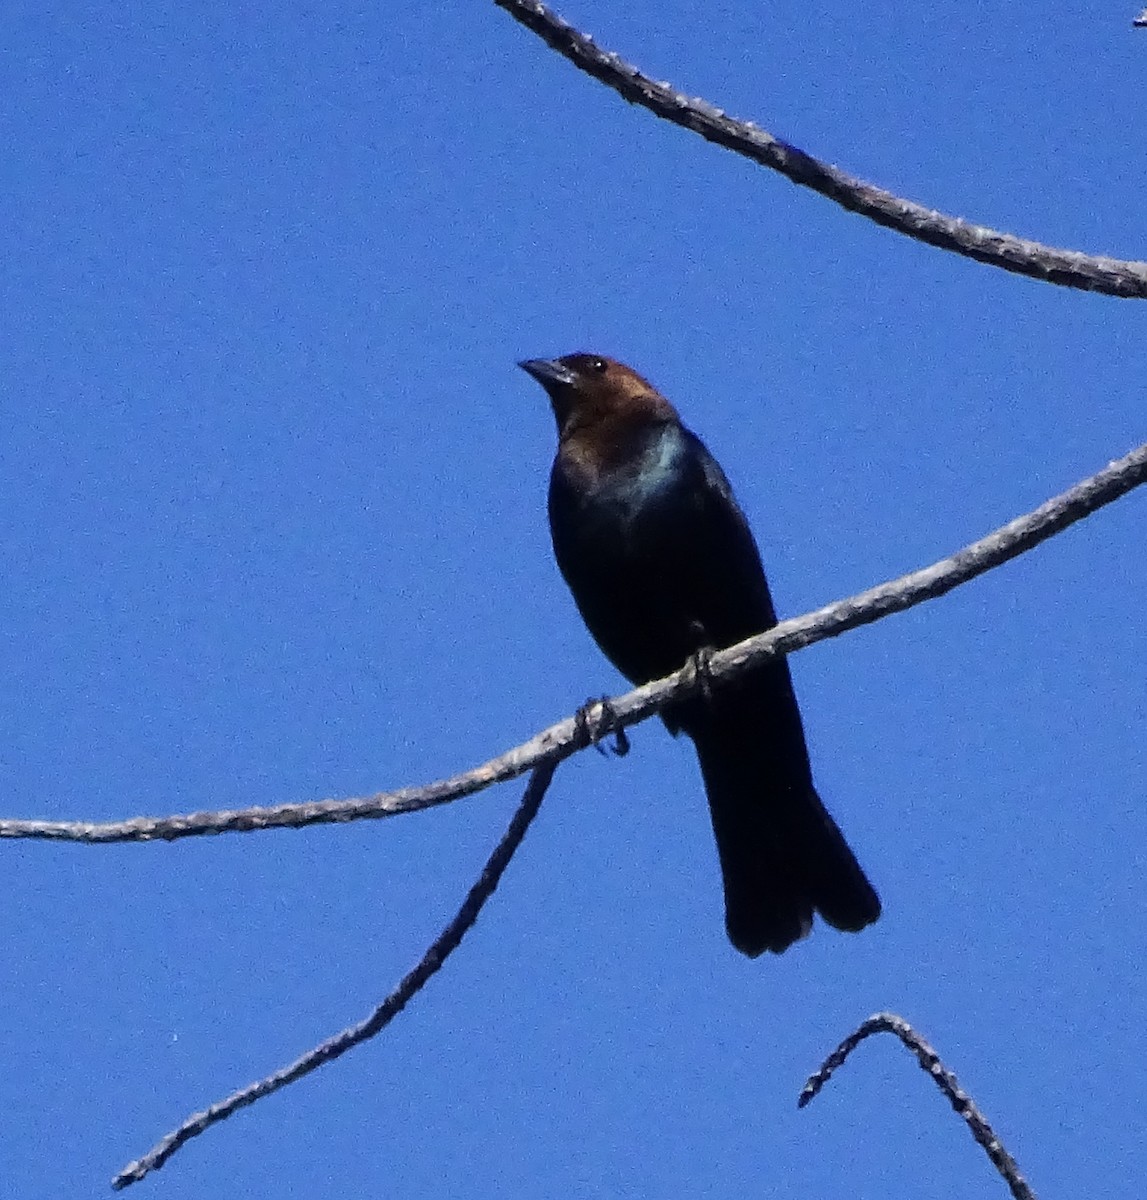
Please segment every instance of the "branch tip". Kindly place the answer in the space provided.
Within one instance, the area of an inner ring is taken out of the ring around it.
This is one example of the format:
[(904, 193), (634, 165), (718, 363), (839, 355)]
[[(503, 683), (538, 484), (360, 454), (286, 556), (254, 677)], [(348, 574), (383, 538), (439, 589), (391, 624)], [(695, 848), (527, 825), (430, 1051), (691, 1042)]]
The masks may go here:
[(869, 1036), (881, 1032), (892, 1032), (916, 1057), (922, 1069), (931, 1077), (957, 1113), (965, 1120), (974, 1139), (982, 1147), (995, 1168), (1008, 1185), (1015, 1200), (1035, 1200), (1034, 1194), (1020, 1172), (1017, 1165), (972, 1099), (959, 1085), (954, 1075), (946, 1067), (933, 1047), (901, 1017), (891, 1012), (880, 1012), (869, 1017), (832, 1052), (809, 1078), (798, 1097), (798, 1108), (805, 1107), (858, 1045)]
[(542, 763), (534, 768), (519, 805), (506, 830), (456, 914), (420, 960), (370, 1016), (315, 1047), (289, 1065), (245, 1087), (200, 1112), (194, 1113), (140, 1158), (128, 1164), (112, 1179), (112, 1189), (121, 1190), (163, 1166), (184, 1144), (241, 1109), (273, 1093), (339, 1057), (373, 1037), (392, 1021), (443, 965), (475, 923), (484, 905), (490, 899), (537, 813), (556, 770), (555, 763)]
[(1127, 261), (1046, 246), (935, 211), (856, 178), (817, 159), (748, 122), (734, 119), (709, 101), (690, 99), (667, 83), (652, 80), (615, 54), (599, 49), (588, 36), (579, 32), (536, 0), (495, 0), (496, 4), (578, 68), (620, 94), (626, 100), (787, 177), (793, 183), (811, 189), (847, 209), (906, 236), (1003, 270), (1063, 286), (1125, 298), (1147, 298), (1147, 262)]

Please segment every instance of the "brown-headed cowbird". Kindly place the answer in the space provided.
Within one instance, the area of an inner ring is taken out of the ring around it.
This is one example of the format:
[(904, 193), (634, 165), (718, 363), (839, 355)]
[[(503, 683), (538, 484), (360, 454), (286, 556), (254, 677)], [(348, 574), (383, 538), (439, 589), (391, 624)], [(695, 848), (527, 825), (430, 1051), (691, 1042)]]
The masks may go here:
[[(532, 359), (519, 364), (546, 389), (557, 422), (559, 444), (550, 479), (549, 516), (555, 557), (590, 632), (617, 668), (635, 684), (666, 676), (709, 649), (722, 649), (776, 625), (776, 616), (753, 535), (720, 466), (667, 400), (631, 368), (607, 358), (581, 353), (552, 360)], [(811, 930), (814, 910), (840, 930), (859, 931), (880, 916), (880, 901), (814, 788), (803, 729), (786, 659), (780, 658), (725, 683), (718, 682), (661, 713), (671, 733), (684, 731), (695, 744), (705, 785), (724, 879), (727, 930), (734, 947), (748, 955), (782, 951)]]

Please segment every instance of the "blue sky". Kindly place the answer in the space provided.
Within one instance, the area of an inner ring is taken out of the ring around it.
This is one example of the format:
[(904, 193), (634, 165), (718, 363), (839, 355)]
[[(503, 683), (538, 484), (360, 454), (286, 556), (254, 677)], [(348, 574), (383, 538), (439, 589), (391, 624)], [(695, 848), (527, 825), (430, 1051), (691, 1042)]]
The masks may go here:
[[(667, 393), (724, 464), (758, 535), (780, 612), (792, 616), (944, 556), (1142, 443), (1147, 352), (1141, 304), (1055, 289), (909, 242), (620, 101), (491, 6), (324, 6), (36, 4), (9, 13), (1, 60), (4, 220), (0, 225), (0, 535), (7, 582), (0, 596), (0, 783), (6, 815), (94, 820), (359, 794), (438, 778), (482, 761), (622, 683), (583, 630), (550, 556), (543, 501), (554, 436), (544, 396), (514, 361), (586, 348), (629, 360)], [(477, 927), (445, 969), (380, 1039), (211, 1131), (134, 1191), (170, 1200), (220, 1196), (978, 1196), (1004, 1187), (912, 1060), (891, 1039), (867, 1043), (807, 1111), (794, 1106), (805, 1076), (869, 1012), (890, 1007), (922, 1029), (980, 1103), (1041, 1196), (1138, 1197), (1147, 1168), (1145, 1128), (1147, 751), (1147, 494), (1136, 493), (1034, 552), (947, 597), (792, 658), (819, 786), (883, 897), (885, 917), (855, 938), (823, 928), (784, 957), (746, 961), (725, 942), (716, 859), (692, 750), (646, 723), (624, 761), (587, 754), (560, 769), (538, 820)], [(109, 1177), (186, 1116), (370, 1011), (452, 914), (521, 795), (518, 783), (431, 812), (382, 822), (141, 846), (0, 844), (7, 881), (0, 1095), (6, 1184), (25, 1200), (105, 1194)], [(1129, 28), (1137, 6), (764, 6), (576, 2), (561, 13), (646, 70), (913, 200), (1045, 243), (1142, 259), (1146, 79), (1147, 33)]]

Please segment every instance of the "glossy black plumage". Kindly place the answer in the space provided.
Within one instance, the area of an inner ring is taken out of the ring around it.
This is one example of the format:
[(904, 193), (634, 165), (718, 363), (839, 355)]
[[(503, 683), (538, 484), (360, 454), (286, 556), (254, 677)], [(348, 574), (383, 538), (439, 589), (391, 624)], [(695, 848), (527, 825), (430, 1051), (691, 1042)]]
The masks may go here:
[[(577, 354), (554, 360), (530, 360), (519, 364), (546, 388), (557, 422), (560, 443), (550, 478), (549, 515), (555, 556), (589, 630), (608, 657), (634, 683), (669, 675), (701, 648), (724, 648), (777, 623), (754, 538), (720, 467), (663, 396), (627, 366), (598, 356)], [(663, 712), (669, 730), (686, 732), (696, 746), (706, 788), (725, 886), (727, 930), (734, 945), (747, 955), (782, 951), (810, 931), (814, 910), (839, 929), (858, 931), (880, 916), (879, 900), (813, 786), (801, 720), (786, 660), (780, 659)]]

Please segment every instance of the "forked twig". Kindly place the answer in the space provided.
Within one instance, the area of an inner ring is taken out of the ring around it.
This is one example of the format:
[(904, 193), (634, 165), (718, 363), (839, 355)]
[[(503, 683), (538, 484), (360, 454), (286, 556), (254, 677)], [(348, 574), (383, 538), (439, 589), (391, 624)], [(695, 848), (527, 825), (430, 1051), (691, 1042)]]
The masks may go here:
[(245, 1087), (187, 1119), (139, 1159), (127, 1165), (114, 1178), (111, 1185), (119, 1191), (164, 1165), (184, 1144), (237, 1111), (303, 1077), (379, 1033), (442, 966), (476, 920), (483, 906), (493, 893), (538, 810), (557, 765), (550, 763), (535, 767), (518, 809), (458, 912), (420, 960), (370, 1016), (330, 1038), (285, 1067)]
[[(788, 654), (944, 594), (1032, 548), (1147, 481), (1147, 443), (1092, 476), (948, 558), (805, 615), (782, 622), (773, 629), (712, 656), (707, 674), (711, 686), (780, 654)], [(325, 800), (274, 807), (135, 818), (112, 823), (0, 819), (0, 837), (64, 840), (88, 843), (164, 840), (226, 832), (239, 832), (386, 817), (452, 801), (515, 777), (545, 763), (555, 764), (586, 747), (585, 720), (575, 716), (549, 727), (527, 741), (462, 774), (430, 784), (346, 800)], [(607, 702), (612, 732), (639, 722), (697, 686), (696, 673), (688, 663), (680, 671)]]

